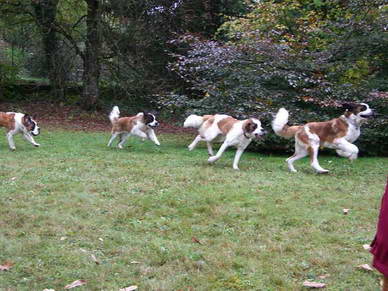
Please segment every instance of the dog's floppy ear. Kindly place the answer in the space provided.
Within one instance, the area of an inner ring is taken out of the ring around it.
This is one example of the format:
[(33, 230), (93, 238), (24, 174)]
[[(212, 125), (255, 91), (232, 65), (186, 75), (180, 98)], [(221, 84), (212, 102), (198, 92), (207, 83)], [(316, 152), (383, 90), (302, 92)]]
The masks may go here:
[(354, 109), (355, 105), (356, 104), (350, 103), (343, 103), (342, 106), (343, 109), (350, 111)]
[(23, 118), (22, 122), (23, 120), (23, 123), (30, 122), (31, 120), (31, 116), (28, 114), (24, 114)]
[(22, 116), (22, 121), (23, 125), (27, 127), (31, 125), (34, 122), (31, 120), (31, 116), (28, 114), (24, 114), (23, 118)]
[(255, 130), (255, 126), (256, 124), (250, 119), (248, 119), (243, 126), (243, 129), (244, 133), (251, 133)]

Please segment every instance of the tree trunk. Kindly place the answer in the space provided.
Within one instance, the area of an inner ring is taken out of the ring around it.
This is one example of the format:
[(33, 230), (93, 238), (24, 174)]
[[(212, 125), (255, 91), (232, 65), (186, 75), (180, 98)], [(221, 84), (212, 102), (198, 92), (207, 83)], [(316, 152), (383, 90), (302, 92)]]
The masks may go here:
[(82, 107), (89, 110), (96, 108), (99, 95), (99, 85), (100, 65), (99, 60), (101, 48), (100, 25), (101, 12), (99, 8), (99, 0), (85, 0), (87, 4), (87, 36), (85, 48), (84, 68), (83, 77), (83, 89), (82, 96), (83, 94)]
[(42, 34), (42, 41), (45, 53), (45, 66), (48, 73), (48, 77), (51, 87), (52, 94), (56, 97), (60, 99), (64, 98), (64, 93), (65, 83), (61, 59), (59, 52), (59, 46), (57, 34), (54, 28), (54, 24), (56, 19), (57, 7), (59, 0), (42, 0), (33, 2), (33, 7), (38, 25)]

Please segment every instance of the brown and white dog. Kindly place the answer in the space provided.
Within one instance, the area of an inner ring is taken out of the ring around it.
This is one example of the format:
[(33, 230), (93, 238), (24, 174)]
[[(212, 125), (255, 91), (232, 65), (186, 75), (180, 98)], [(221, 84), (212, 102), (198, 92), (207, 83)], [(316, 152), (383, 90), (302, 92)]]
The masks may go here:
[(335, 149), (338, 155), (354, 160), (358, 157), (358, 147), (352, 144), (360, 135), (360, 126), (368, 118), (373, 116), (373, 112), (366, 103), (352, 103), (342, 105), (346, 112), (338, 118), (323, 122), (311, 122), (304, 125), (290, 126), (287, 125), (289, 113), (285, 108), (280, 108), (272, 123), (272, 128), (277, 135), (287, 138), (295, 137), (295, 151), (293, 155), (286, 160), (288, 167), (291, 172), (297, 172), (293, 165), (294, 162), (310, 154), (311, 166), (319, 173), (327, 173), (328, 171), (320, 166), (318, 160), (318, 152), (320, 147), (325, 147)]
[[(238, 170), (238, 164), (242, 154), (247, 147), (251, 142), (253, 138), (259, 138), (265, 133), (259, 120), (255, 118), (252, 118), (244, 120), (239, 120), (227, 115), (215, 114), (217, 115), (207, 115), (201, 116), (195, 115), (191, 115), (184, 121), (184, 127), (189, 127), (198, 128), (199, 133), (192, 143), (188, 147), (189, 151), (193, 150), (200, 141), (206, 141), (209, 155), (210, 155), (208, 162), (212, 163), (218, 160), (229, 146), (236, 146), (237, 148), (233, 164), (234, 169)], [(223, 143), (215, 156), (213, 152), (212, 145), (212, 141), (223, 141)]]
[(36, 143), (33, 137), (39, 135), (40, 129), (37, 124), (37, 123), (30, 115), (21, 113), (9, 112), (0, 112), (0, 127), (5, 127), (7, 132), (6, 136), (8, 141), (9, 147), (13, 152), (16, 149), (13, 138), (15, 134), (19, 133), (23, 134), (24, 138), (37, 148), (41, 144)]
[(109, 116), (109, 118), (112, 124), (112, 134), (107, 146), (110, 146), (115, 138), (119, 136), (118, 148), (122, 149), (125, 142), (131, 136), (137, 136), (143, 139), (149, 139), (159, 146), (160, 144), (157, 138), (153, 129), (159, 125), (159, 124), (154, 115), (150, 113), (141, 112), (134, 116), (120, 118), (120, 112), (118, 106), (114, 106)]

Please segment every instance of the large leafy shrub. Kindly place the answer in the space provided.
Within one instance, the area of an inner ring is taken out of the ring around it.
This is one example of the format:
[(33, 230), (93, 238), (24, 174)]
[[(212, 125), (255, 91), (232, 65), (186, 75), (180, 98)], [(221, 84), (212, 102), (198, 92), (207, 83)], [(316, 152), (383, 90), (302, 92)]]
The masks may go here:
[[(264, 1), (259, 3), (248, 17), (232, 21), (224, 25), (220, 31), (221, 41), (205, 40), (187, 34), (171, 42), (181, 47), (187, 46), (187, 51), (174, 55), (177, 61), (169, 67), (186, 82), (187, 86), (178, 95), (174, 92), (173, 98), (163, 98), (165, 108), (179, 108), (177, 101), (191, 112), (202, 113), (226, 113), (239, 117), (243, 117), (255, 115), (261, 117), (266, 127), (270, 127), (271, 113), (275, 113), (279, 107), (285, 107), (291, 111), (291, 123), (297, 123), (334, 118), (342, 114), (341, 104), (350, 101), (358, 102), (367, 101), (381, 115), (366, 126), (359, 144), (364, 154), (388, 154), (388, 123), (386, 118), (388, 101), (385, 91), (388, 91), (384, 77), (387, 72), (387, 38), (383, 33), (385, 25), (384, 7), (379, 6), (377, 2), (348, 1), (346, 6), (340, 1), (319, 6), (317, 0), (313, 6), (304, 1)], [(264, 141), (256, 145), (256, 149), (272, 151), (292, 148), (292, 142), (283, 140), (270, 134)], [(361, 18), (360, 11), (365, 12)], [(182, 95), (186, 97), (175, 98)]]

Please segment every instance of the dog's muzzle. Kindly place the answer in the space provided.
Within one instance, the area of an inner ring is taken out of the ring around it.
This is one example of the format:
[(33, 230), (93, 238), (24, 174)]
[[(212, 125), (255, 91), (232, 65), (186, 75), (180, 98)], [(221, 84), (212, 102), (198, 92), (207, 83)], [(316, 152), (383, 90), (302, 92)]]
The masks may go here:
[(38, 132), (35, 132), (35, 130), (30, 132), (33, 136), (38, 136), (40, 133), (40, 129), (39, 127), (36, 131)]
[(262, 137), (264, 135), (268, 133), (268, 132), (264, 130), (259, 134), (260, 133), (255, 133), (254, 136), (257, 140), (258, 139)]
[(365, 114), (360, 114), (360, 117), (368, 119), (369, 118), (375, 117), (376, 115), (373, 110), (371, 113), (367, 114), (363, 115)]
[(158, 127), (159, 126), (159, 122), (154, 122), (154, 124), (148, 124), (149, 127), (154, 128)]

